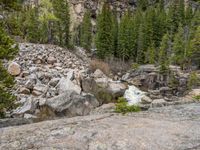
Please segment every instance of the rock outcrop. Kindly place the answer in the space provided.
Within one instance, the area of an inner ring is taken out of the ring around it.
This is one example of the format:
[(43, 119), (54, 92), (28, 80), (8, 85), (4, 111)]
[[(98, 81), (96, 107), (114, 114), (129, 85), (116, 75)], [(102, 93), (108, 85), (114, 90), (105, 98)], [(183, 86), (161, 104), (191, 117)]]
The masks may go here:
[(153, 109), (148, 111), (137, 113), (133, 113), (125, 116), (112, 114), (94, 115), (82, 117), (78, 117), (67, 119), (61, 119), (16, 127), (0, 128), (0, 149), (5, 150), (9, 149), (10, 150), (35, 149), (42, 150), (49, 149), (90, 150), (131, 150), (135, 149), (140, 150), (144, 149), (146, 150), (150, 149), (157, 150), (167, 150), (178, 149), (182, 150), (191, 149), (196, 150), (200, 148), (199, 142), (200, 132), (200, 104), (192, 104), (188, 105), (172, 106), (169, 107)]

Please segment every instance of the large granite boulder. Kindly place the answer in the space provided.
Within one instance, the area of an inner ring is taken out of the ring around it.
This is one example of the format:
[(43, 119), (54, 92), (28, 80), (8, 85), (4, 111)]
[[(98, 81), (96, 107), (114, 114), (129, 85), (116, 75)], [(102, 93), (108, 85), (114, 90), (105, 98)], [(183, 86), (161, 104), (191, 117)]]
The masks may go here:
[[(41, 108), (41, 115), (42, 113), (43, 117), (52, 117), (52, 115), (55, 116), (65, 116), (70, 117), (87, 115), (91, 112), (90, 111), (100, 105), (99, 104), (99, 103), (93, 95), (86, 94), (83, 96), (82, 96), (78, 94), (74, 91), (64, 91), (66, 92), (56, 97), (49, 99), (48, 99), (40, 106)], [(48, 113), (47, 116), (44, 115), (47, 111)], [(50, 116), (48, 116), (49, 114), (53, 114)], [(49, 113), (50, 112), (52, 113)]]
[(84, 92), (88, 93), (92, 93), (98, 100), (101, 104), (106, 103), (107, 103), (111, 102), (115, 100), (119, 97), (123, 96), (126, 89), (128, 88), (127, 85), (121, 82), (116, 82), (111, 79), (104, 74), (103, 73), (102, 71), (98, 70), (96, 70), (92, 76), (93, 77), (88, 77), (83, 79), (82, 82), (82, 88)]
[(81, 87), (77, 85), (73, 82), (69, 79), (71, 78), (63, 78), (65, 77), (61, 78), (57, 86), (59, 94), (62, 94), (70, 90), (71, 90), (77, 93), (78, 94), (82, 93), (81, 92)]

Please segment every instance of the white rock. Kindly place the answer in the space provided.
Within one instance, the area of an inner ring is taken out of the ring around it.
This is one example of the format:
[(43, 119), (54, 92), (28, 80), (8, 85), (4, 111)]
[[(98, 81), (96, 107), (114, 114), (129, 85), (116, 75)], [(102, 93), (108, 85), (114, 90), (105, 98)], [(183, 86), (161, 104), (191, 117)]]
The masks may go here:
[(14, 62), (10, 63), (10, 65), (8, 67), (8, 71), (11, 75), (16, 76), (20, 74), (21, 72), (21, 68), (19, 64), (15, 62)]
[(60, 82), (58, 84), (58, 88), (59, 94), (65, 93), (65, 92), (70, 90), (73, 91), (74, 91), (78, 94), (82, 93), (81, 92), (81, 87), (75, 84), (69, 79), (67, 79), (63, 77), (64, 78), (61, 78)]
[(125, 91), (124, 98), (128, 101), (129, 105), (132, 105), (140, 103), (142, 98), (144, 97), (146, 93), (138, 89), (137, 87), (133, 86), (129, 86), (129, 88)]

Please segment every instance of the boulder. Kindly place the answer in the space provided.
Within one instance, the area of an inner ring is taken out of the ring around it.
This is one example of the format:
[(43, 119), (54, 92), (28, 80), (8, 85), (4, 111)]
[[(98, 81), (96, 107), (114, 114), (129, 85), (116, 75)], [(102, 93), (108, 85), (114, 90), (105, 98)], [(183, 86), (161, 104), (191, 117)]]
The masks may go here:
[(20, 74), (21, 72), (21, 68), (19, 64), (15, 62), (11, 62), (13, 63), (10, 63), (8, 67), (8, 71), (11, 75), (16, 76)]
[(109, 82), (108, 85), (108, 91), (116, 98), (122, 96), (123, 96), (123, 93), (124, 95), (126, 88), (127, 90), (127, 86), (124, 84), (120, 82)]
[(34, 114), (32, 113), (34, 113), (36, 108), (37, 108), (37, 100), (36, 102), (33, 98), (29, 97), (31, 98), (27, 99), (25, 103), (20, 107), (19, 107), (15, 110), (14, 111), (12, 115), (15, 116), (22, 116), (26, 113)]
[(65, 92), (70, 90), (76, 92), (78, 94), (82, 93), (81, 92), (81, 87), (73, 83), (70, 79), (66, 78), (65, 79), (64, 77), (60, 79), (60, 81), (57, 86), (59, 94), (61, 94), (65, 93)]
[(21, 89), (20, 87), (19, 93), (24, 94), (30, 94), (30, 90), (24, 87), (22, 87)]
[(163, 99), (158, 99), (154, 100), (151, 104), (152, 109), (153, 108), (158, 107), (162, 107), (167, 105), (167, 102)]
[(58, 83), (60, 80), (60, 78), (54, 78), (50, 80), (49, 85), (55, 87)]
[(94, 72), (93, 77), (96, 78), (101, 78), (105, 77), (105, 74), (99, 69), (98, 69)]
[(119, 97), (123, 96), (126, 89), (127, 88), (125, 84), (120, 82), (114, 82), (108, 78), (99, 78), (95, 79), (88, 77), (82, 80), (82, 88), (84, 92), (88, 93), (92, 93), (98, 100), (101, 104), (103, 103), (107, 103), (111, 102)]
[(47, 63), (49, 64), (53, 64), (57, 62), (57, 59), (51, 56), (49, 58), (48, 56)]
[(142, 97), (141, 102), (141, 103), (146, 104), (150, 104), (153, 100), (149, 97), (145, 95), (145, 96)]
[[(47, 99), (43, 105), (40, 107), (43, 107), (43, 110), (47, 110), (47, 109), (52, 112), (49, 114), (55, 114), (55, 116), (65, 116), (69, 117), (78, 116), (88, 115), (92, 109), (93, 109), (98, 106), (99, 106), (99, 104), (95, 97), (91, 95), (88, 95), (82, 96), (73, 91), (72, 91), (69, 90), (64, 93), (56, 97), (49, 99)], [(42, 110), (41, 113), (43, 113)]]

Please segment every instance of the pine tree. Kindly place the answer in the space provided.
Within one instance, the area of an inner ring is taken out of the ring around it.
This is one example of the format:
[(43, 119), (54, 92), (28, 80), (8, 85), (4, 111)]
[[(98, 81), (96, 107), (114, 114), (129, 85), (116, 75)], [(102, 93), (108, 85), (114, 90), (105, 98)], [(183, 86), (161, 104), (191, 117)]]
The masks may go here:
[(155, 64), (156, 60), (156, 49), (153, 43), (152, 43), (150, 47), (149, 47), (147, 52), (146, 55), (146, 63)]
[(137, 63), (140, 64), (144, 64), (145, 62), (145, 31), (144, 33), (145, 29), (144, 23), (143, 23), (141, 24), (140, 24), (138, 36), (137, 43)]
[(177, 34), (175, 36), (173, 45), (173, 49), (174, 55), (173, 53), (173, 58), (172, 58), (175, 64), (182, 65), (184, 64), (185, 52), (184, 53), (185, 47), (184, 32), (183, 28), (181, 27), (183, 26), (179, 26)]
[(134, 24), (133, 19), (130, 13), (131, 12), (126, 12), (122, 19), (120, 23), (119, 31), (118, 44), (119, 44), (118, 51), (118, 55), (123, 61), (128, 59), (131, 58), (132, 52), (135, 45), (134, 37), (133, 22)]
[(177, 1), (173, 1), (173, 2), (170, 6), (168, 11), (167, 20), (166, 25), (167, 23), (167, 29), (170, 35), (170, 37), (173, 37), (174, 35), (177, 31), (178, 27), (180, 23), (179, 20), (180, 22), (179, 18), (178, 7)]
[(81, 41), (80, 39), (81, 45), (82, 47), (89, 51), (91, 49), (92, 39), (92, 28), (91, 19), (91, 15), (89, 11), (87, 11), (84, 16), (83, 21), (81, 27)]
[(184, 24), (185, 24), (185, 0), (179, 0), (178, 7), (178, 12), (179, 16), (177, 17), (180, 17), (176, 19), (179, 19), (179, 23)]
[(195, 32), (194, 38), (192, 39), (191, 44), (191, 58), (194, 63), (200, 67), (200, 39), (199, 41), (200, 37), (200, 25)]
[[(13, 95), (8, 92), (10, 88), (12, 88), (14, 84), (14, 80), (13, 77), (12, 77), (8, 74), (6, 70), (3, 66), (0, 60), (0, 118), (4, 117), (5, 115), (5, 111), (7, 111), (14, 108), (17, 105), (14, 103), (15, 97)], [(1, 43), (0, 45), (1, 47)]]
[(58, 22), (59, 28), (58, 26), (59, 30), (60, 44), (65, 46), (69, 46), (70, 42), (70, 23), (69, 6), (67, 0), (53, 0), (52, 3), (53, 3), (54, 13), (56, 17), (57, 17), (59, 21), (58, 20), (59, 24)]
[(3, 28), (1, 22), (0, 24), (0, 59), (11, 59), (17, 54), (18, 50), (17, 46), (14, 46), (15, 44), (13, 40), (7, 35)]
[(106, 59), (104, 58), (109, 57), (114, 54), (113, 49), (113, 38), (114, 40), (113, 33), (113, 26), (112, 17), (112, 13), (110, 9), (110, 7), (108, 3), (105, 3), (103, 6), (102, 11), (99, 15), (97, 19), (97, 28), (96, 41), (95, 41), (97, 49), (97, 56), (102, 59)]
[(31, 8), (27, 14), (28, 15), (27, 24), (27, 37), (28, 41), (35, 43), (39, 43), (40, 39), (39, 23), (39, 21), (37, 13), (37, 8), (32, 8), (32, 10)]
[(114, 9), (112, 17), (113, 27), (112, 33), (113, 35), (113, 53), (115, 57), (117, 57), (118, 47), (118, 39), (119, 29), (119, 25), (117, 15), (116, 9)]
[(165, 34), (162, 39), (162, 40), (159, 52), (159, 56), (160, 72), (161, 74), (165, 74), (165, 76), (168, 72), (169, 68), (169, 59), (170, 43), (169, 43), (170, 41), (169, 34)]
[[(4, 67), (1, 62), (1, 59), (11, 59), (16, 55), (18, 51), (18, 47), (17, 46), (14, 42), (7, 34), (4, 30), (3, 28), (4, 26), (2, 21), (0, 19), (0, 118), (5, 116), (5, 111), (10, 109), (14, 107), (15, 105), (14, 101), (15, 99), (15, 98), (9, 91), (10, 88), (13, 87), (14, 82), (13, 78), (9, 75)], [(12, 5), (10, 6), (8, 2), (9, 1), (3, 1), (6, 6), (5, 10), (6, 9), (10, 9), (14, 6)], [(1, 3), (2, 5), (2, 0)], [(14, 0), (13, 2), (15, 2)]]

